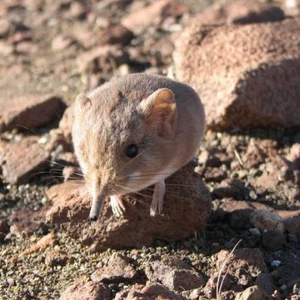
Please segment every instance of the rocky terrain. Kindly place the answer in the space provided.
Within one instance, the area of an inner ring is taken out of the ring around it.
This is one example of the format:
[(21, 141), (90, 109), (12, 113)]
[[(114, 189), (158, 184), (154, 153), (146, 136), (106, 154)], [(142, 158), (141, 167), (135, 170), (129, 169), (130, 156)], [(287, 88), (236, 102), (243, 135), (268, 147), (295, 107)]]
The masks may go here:
[[(120, 0), (83, 1), (59, 0), (2, 0), (0, 7), (0, 281), (1, 299), (193, 299), (244, 299), (300, 299), (300, 42), (300, 3), (296, 0), (290, 1), (244, 0), (226, 1), (158, 0), (154, 1)], [(115, 218), (107, 202), (100, 220), (94, 223), (87, 221), (90, 200), (72, 150), (71, 134), (73, 102), (78, 93), (88, 91), (115, 77), (134, 72), (165, 75), (190, 84), (199, 94), (205, 107), (207, 119), (207, 131), (198, 155), (198, 163), (191, 163), (167, 179), (167, 190), (163, 214), (154, 218), (149, 216), (152, 188), (125, 197), (126, 213), (124, 218)]]

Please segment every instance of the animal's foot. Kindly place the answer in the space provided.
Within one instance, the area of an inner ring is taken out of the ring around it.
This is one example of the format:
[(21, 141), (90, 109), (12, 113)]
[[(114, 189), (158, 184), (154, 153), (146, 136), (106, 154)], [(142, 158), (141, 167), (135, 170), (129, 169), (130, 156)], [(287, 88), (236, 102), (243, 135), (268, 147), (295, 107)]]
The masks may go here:
[(110, 201), (112, 209), (114, 215), (118, 217), (122, 217), (123, 216), (125, 211), (125, 207), (123, 203), (122, 196), (118, 196), (112, 195), (114, 196), (110, 196)]
[(154, 185), (154, 191), (152, 201), (150, 208), (150, 216), (156, 216), (160, 214), (161, 214), (163, 207), (165, 191), (165, 183), (164, 181), (160, 181)]

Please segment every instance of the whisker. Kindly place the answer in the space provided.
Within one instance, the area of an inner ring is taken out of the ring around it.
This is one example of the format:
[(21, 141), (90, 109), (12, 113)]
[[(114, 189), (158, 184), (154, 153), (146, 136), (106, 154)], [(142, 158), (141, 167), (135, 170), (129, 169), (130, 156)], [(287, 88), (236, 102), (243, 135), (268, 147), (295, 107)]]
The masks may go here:
[[(127, 175), (117, 178), (121, 180), (124, 179), (131, 179), (144, 177), (148, 177), (152, 176), (153, 177), (159, 175), (172, 175), (174, 173), (172, 169), (177, 170), (177, 168), (171, 168), (167, 169), (171, 171), (168, 172), (167, 173), (165, 169), (164, 172), (157, 172), (154, 170), (153, 170), (150, 172), (146, 172), (142, 174), (136, 175)], [(154, 172), (156, 173), (151, 173)]]
[(16, 127), (22, 128), (27, 130), (29, 132), (36, 136), (38, 136), (38, 133), (33, 131), (33, 130), (25, 126), (18, 124), (17, 123)]
[(116, 186), (117, 186), (126, 190), (126, 189), (128, 190), (128, 194), (137, 194), (144, 197), (153, 197), (150, 195), (148, 195), (140, 193), (139, 191), (135, 192), (130, 189), (130, 188), (120, 185), (116, 184)]

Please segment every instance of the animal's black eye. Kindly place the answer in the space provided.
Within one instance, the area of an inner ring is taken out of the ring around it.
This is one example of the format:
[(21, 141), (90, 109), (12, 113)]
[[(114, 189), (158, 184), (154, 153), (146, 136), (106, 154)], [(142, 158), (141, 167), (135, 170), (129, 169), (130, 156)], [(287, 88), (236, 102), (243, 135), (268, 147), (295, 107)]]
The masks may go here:
[(136, 145), (135, 144), (131, 144), (128, 146), (127, 147), (125, 151), (126, 156), (131, 157), (129, 158), (133, 158), (136, 157), (138, 153), (138, 149)]

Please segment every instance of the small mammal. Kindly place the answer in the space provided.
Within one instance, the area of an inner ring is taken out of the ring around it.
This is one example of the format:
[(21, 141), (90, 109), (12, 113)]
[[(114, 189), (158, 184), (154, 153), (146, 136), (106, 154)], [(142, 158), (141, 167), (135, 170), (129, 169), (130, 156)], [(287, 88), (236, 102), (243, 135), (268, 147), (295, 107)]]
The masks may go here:
[(121, 216), (125, 210), (121, 195), (139, 191), (154, 184), (154, 191), (150, 211), (152, 217), (162, 212), (165, 189), (165, 179), (190, 161), (196, 153), (204, 134), (205, 128), (204, 109), (196, 92), (189, 86), (161, 76), (141, 74), (136, 73), (115, 79), (97, 88), (86, 95), (81, 94), (76, 97), (74, 112), (74, 122), (72, 131), (74, 148), (76, 155), (92, 197), (92, 204), (89, 218), (95, 221), (99, 217), (105, 198), (109, 196), (113, 212), (116, 216)]

